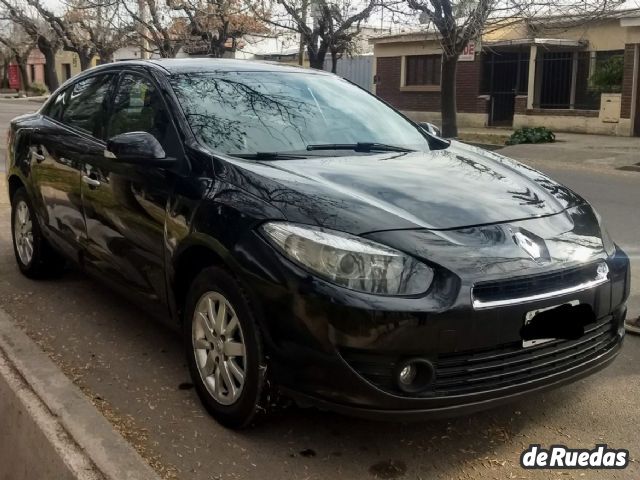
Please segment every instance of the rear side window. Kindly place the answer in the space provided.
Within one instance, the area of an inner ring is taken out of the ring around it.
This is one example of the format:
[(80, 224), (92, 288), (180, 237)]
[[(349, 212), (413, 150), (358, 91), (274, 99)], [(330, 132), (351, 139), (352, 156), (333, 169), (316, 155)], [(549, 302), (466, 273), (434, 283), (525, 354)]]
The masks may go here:
[(61, 121), (63, 112), (66, 105), (66, 99), (68, 92), (68, 88), (67, 90), (60, 92), (51, 102), (48, 106), (45, 114), (51, 118), (56, 120)]
[(65, 93), (64, 99), (60, 101), (65, 104), (62, 108), (62, 114), (59, 120), (66, 125), (76, 128), (99, 138), (103, 138), (105, 119), (106, 121), (106, 103), (107, 95), (114, 75), (99, 75), (82, 80), (71, 86)]

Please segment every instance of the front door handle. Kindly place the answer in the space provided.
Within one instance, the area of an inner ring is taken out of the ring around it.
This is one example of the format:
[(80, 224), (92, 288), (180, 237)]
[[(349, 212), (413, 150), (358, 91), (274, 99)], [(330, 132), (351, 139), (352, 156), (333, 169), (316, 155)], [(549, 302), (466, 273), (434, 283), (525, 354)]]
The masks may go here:
[(86, 175), (82, 175), (82, 181), (86, 184), (91, 187), (99, 187), (101, 184), (101, 182)]
[(45, 160), (45, 156), (39, 153), (32, 149), (31, 154), (32, 159), (40, 163)]

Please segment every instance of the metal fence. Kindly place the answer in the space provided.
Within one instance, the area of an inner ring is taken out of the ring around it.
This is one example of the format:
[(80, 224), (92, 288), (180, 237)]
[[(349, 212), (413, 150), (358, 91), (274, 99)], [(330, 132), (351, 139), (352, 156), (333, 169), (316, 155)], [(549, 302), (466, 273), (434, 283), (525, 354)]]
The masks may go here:
[[(368, 90), (371, 90), (373, 79), (373, 65), (374, 59), (373, 55), (365, 55), (354, 57), (345, 57), (338, 60), (336, 74)], [(329, 54), (325, 59), (324, 70), (331, 71), (331, 58)]]

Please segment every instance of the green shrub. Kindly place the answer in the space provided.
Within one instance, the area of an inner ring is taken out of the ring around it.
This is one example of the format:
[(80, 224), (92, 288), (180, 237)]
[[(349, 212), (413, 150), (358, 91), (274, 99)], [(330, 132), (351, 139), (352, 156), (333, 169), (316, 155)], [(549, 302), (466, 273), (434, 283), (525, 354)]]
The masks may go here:
[(38, 82), (33, 82), (29, 87), (29, 93), (31, 93), (34, 95), (40, 96), (46, 94), (48, 91), (47, 87), (43, 84)]
[(530, 128), (526, 127), (515, 131), (506, 143), (508, 145), (527, 144), (550, 143), (554, 142), (556, 137), (552, 131), (545, 127)]
[(599, 64), (598, 64), (596, 69), (590, 80), (594, 91), (601, 93), (619, 93), (622, 91), (622, 87), (624, 72), (624, 56), (614, 56)]

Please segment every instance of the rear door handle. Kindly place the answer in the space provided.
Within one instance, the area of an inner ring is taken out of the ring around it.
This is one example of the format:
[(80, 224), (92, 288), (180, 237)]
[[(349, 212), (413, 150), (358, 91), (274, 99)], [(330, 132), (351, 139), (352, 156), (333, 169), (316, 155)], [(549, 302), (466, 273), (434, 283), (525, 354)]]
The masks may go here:
[(97, 187), (101, 185), (101, 182), (86, 175), (82, 175), (82, 180), (83, 182), (91, 187)]

